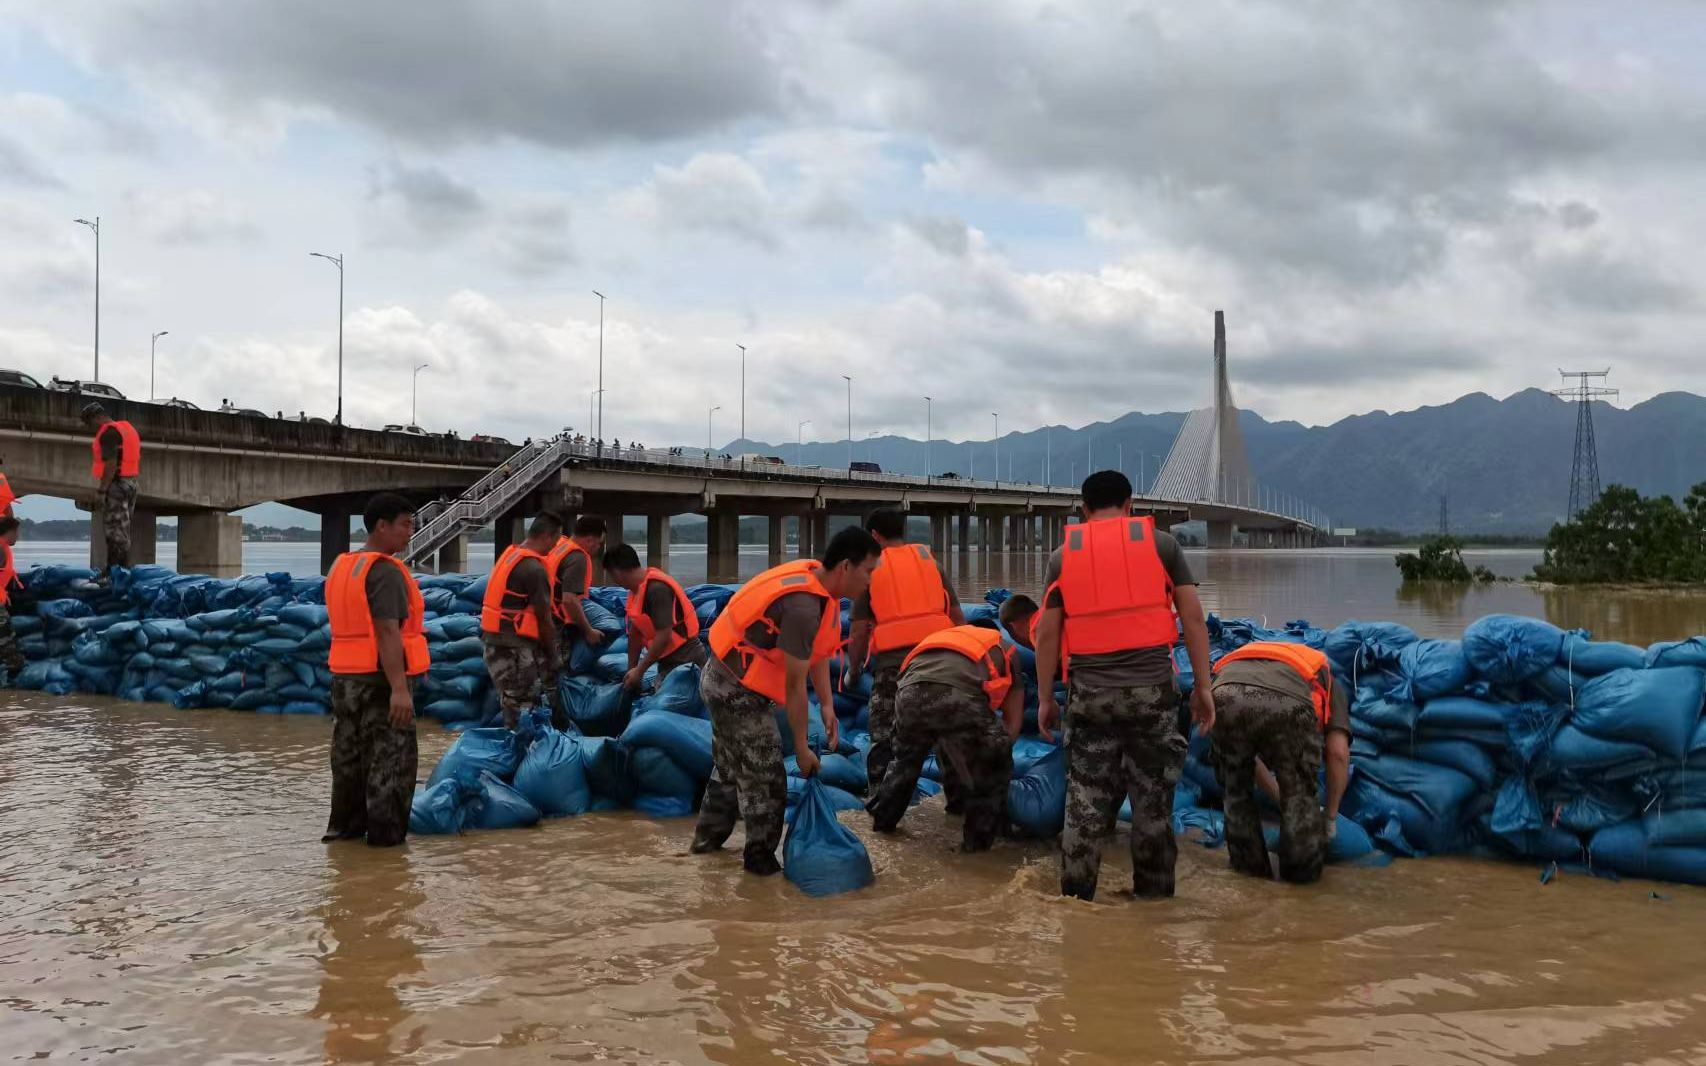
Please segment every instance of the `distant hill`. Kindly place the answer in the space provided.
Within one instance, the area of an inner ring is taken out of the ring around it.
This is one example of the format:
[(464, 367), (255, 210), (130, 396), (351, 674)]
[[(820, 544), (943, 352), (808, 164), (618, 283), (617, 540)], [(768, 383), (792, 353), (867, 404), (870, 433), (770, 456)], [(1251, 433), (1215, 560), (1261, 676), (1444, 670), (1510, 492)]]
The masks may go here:
[[(1477, 392), (1444, 405), (1396, 413), (1374, 411), (1322, 427), (1268, 421), (1248, 410), (1240, 416), (1253, 469), (1262, 483), (1313, 501), (1342, 525), (1424, 531), (1437, 527), (1440, 494), (1448, 494), (1452, 528), (1465, 532), (1508, 533), (1545, 532), (1566, 510), (1577, 413), (1573, 405), (1534, 388), (1500, 400)], [(1667, 493), (1679, 498), (1694, 484), (1706, 480), (1706, 397), (1675, 391), (1625, 409), (1596, 403), (1594, 413), (1601, 484), (1624, 483), (1646, 494)], [(1140, 488), (1151, 482), (1186, 415), (1182, 413), (1136, 414), (1078, 429), (1062, 427), (1003, 435), (999, 442), (1001, 478), (1043, 483), (1046, 456), (1052, 449), (1052, 482), (1073, 485), (1091, 464), (1100, 469), (1120, 462)], [(887, 471), (921, 474), (926, 468), (923, 442), (898, 436), (855, 441), (853, 458), (878, 462)], [(989, 477), (998, 450), (993, 442), (935, 442), (930, 448), (934, 471)], [(849, 457), (846, 442), (805, 444), (802, 461), (844, 470)], [(725, 451), (775, 454), (796, 462), (797, 447), (735, 440)]]

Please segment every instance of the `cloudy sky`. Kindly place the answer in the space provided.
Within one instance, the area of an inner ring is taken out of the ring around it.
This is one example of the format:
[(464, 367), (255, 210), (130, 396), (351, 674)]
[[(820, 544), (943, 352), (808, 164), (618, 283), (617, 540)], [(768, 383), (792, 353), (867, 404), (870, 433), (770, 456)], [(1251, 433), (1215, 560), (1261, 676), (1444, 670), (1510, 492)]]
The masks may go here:
[(703, 441), (707, 407), (719, 403), (718, 441), (735, 433), (740, 342), (750, 347), (747, 431), (758, 439), (841, 438), (851, 373), (855, 431), (923, 432), (924, 394), (933, 395), (937, 434), (982, 439), (998, 409), (1004, 431), (1205, 403), (1212, 310), (1228, 310), (1238, 399), (1268, 417), (1317, 422), (1556, 382), (1556, 366), (1611, 365), (1626, 402), (1678, 387), (1705, 392), (1706, 280), (1706, 13), (1689, 0), (1609, 3), (1046, 0), (813, 0), (791, 3), (336, 0), (0, 0), (0, 365), (85, 378), (91, 366), (92, 237), (73, 217), (103, 218), (103, 377), (134, 397), (148, 394), (148, 334), (159, 329), (161, 394), (330, 415), (334, 400), (337, 275), (313, 250), (347, 255), (346, 408), (357, 425), (404, 420), (416, 364), (425, 426), (520, 436), (586, 423), (598, 338), (598, 289), (606, 293), (606, 434), (655, 444)]

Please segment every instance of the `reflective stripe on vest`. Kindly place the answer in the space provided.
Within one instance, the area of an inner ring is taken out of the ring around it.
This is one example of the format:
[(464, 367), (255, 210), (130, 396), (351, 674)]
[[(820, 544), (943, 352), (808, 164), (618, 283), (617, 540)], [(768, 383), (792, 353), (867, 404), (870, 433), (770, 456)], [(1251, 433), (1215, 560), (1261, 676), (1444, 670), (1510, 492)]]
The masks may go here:
[(1291, 667), (1310, 687), (1312, 704), (1318, 723), (1324, 728), (1331, 718), (1331, 692), (1321, 686), (1319, 678), (1324, 670), (1328, 678), (1332, 677), (1328, 659), (1322, 652), (1301, 644), (1273, 641), (1259, 641), (1250, 643), (1220, 658), (1211, 670), (1217, 677), (1225, 665), (1231, 662), (1256, 660), (1280, 663)]
[(1063, 548), (1059, 588), (1066, 615), (1063, 627), (1063, 655), (1092, 655), (1154, 647), (1172, 648), (1179, 638), (1171, 596), (1173, 587), (1155, 547), (1153, 519), (1146, 517), (1098, 519), (1069, 527)]
[(564, 622), (570, 621), (568, 613), (560, 604), (559, 576), (564, 562), (571, 553), (577, 552), (587, 557), (587, 587), (576, 590), (570, 590), (574, 595), (584, 596), (590, 591), (591, 571), (591, 558), (589, 553), (569, 537), (562, 535), (545, 558), (553, 615)]
[[(1011, 645), (1005, 644), (999, 631), (980, 626), (964, 625), (938, 631), (922, 639), (907, 656), (902, 665), (902, 674), (920, 653), (933, 650), (946, 650), (956, 652), (981, 665), (986, 673), (982, 688), (993, 710), (1000, 710), (1012, 686), (1015, 669), (1015, 655)], [(999, 647), (1003, 662), (997, 667), (993, 653)]]
[(118, 477), (135, 477), (139, 475), (141, 448), (140, 436), (129, 421), (110, 421), (97, 430), (91, 445), (93, 455), (92, 474), (96, 481), (104, 480), (106, 472), (101, 446), (101, 438), (109, 428), (114, 429), (120, 434), (120, 455)]
[(537, 560), (543, 566), (546, 558), (538, 553), (518, 545), (511, 545), (500, 558), (490, 574), (482, 605), (481, 630), (487, 633), (502, 633), (506, 622), (515, 634), (524, 638), (537, 640), (540, 636), (539, 624), (528, 597), (509, 590), (509, 578), (517, 565), (527, 559)]
[(15, 558), (11, 546), (0, 540), (0, 605), (9, 605), (12, 589), (21, 584), (19, 580), (15, 565)]
[(832, 658), (841, 645), (839, 600), (828, 593), (819, 580), (822, 564), (814, 560), (800, 560), (767, 570), (744, 584), (725, 605), (713, 623), (708, 637), (713, 655), (726, 663), (731, 652), (738, 653), (741, 667), (736, 671), (743, 686), (780, 704), (786, 704), (785, 657), (780, 648), (760, 649), (746, 639), (747, 630), (754, 625), (764, 625), (774, 633), (778, 627), (764, 614), (781, 597), (796, 593), (806, 593), (822, 599), (822, 615), (809, 660), (812, 664)]
[(653, 567), (647, 569), (638, 588), (628, 598), (626, 608), (627, 621), (641, 640), (642, 649), (648, 647), (657, 635), (654, 623), (645, 609), (644, 604), (649, 583), (655, 580), (665, 584), (674, 596), (676, 614), (683, 622), (687, 631), (685, 636), (670, 626), (670, 642), (659, 658), (673, 653), (699, 634), (699, 625), (696, 612), (681, 586), (663, 571)]
[(366, 589), (369, 567), (389, 564), (397, 567), (405, 579), (409, 614), (401, 625), (406, 675), (415, 677), (426, 672), (430, 664), (427, 640), (424, 634), (424, 600), (413, 576), (399, 560), (379, 552), (364, 551), (346, 553), (338, 557), (327, 577), (324, 590), (332, 637), (328, 666), (333, 674), (356, 675), (380, 672), (379, 650)]
[(954, 625), (947, 608), (947, 592), (938, 569), (927, 547), (920, 545), (903, 545), (883, 549), (879, 566), (872, 573), (869, 590), (869, 603), (875, 623), (871, 638), (871, 650), (878, 653), (912, 646), (925, 637)]

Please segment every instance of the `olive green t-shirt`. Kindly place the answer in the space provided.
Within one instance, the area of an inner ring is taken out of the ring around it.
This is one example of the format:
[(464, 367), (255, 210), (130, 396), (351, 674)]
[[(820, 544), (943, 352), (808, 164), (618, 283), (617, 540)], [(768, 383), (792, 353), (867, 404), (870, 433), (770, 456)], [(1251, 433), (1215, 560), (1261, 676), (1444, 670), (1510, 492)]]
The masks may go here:
[(583, 597), (590, 589), (589, 583), (590, 571), (588, 556), (582, 552), (574, 551), (567, 554), (560, 562), (558, 568), (558, 582), (559, 598), (565, 592)]
[(984, 701), (986, 697), (982, 685), (1000, 674), (1006, 659), (1000, 650), (1014, 648), (1012, 642), (1004, 638), (999, 648), (992, 649), (990, 657), (997, 673), (992, 675), (988, 665), (951, 649), (932, 648), (918, 653), (901, 673), (897, 692), (902, 692), (914, 685), (928, 683), (946, 686)]
[[(550, 604), (548, 576), (544, 564), (539, 560), (529, 557), (521, 560), (511, 569), (506, 586), (509, 595), (507, 602), (513, 604), (520, 598), (526, 599), (527, 609), (544, 608), (548, 613)], [(485, 640), (494, 644), (514, 646), (528, 646), (536, 644), (535, 640), (523, 637), (516, 632), (512, 621), (504, 618), (497, 633), (482, 633)]]
[[(897, 669), (910, 651), (910, 646), (871, 654), (870, 666), (873, 672), (889, 669)], [(869, 589), (852, 603), (851, 622), (879, 622), (871, 606)], [(946, 595), (945, 606), (958, 603), (955, 590), (944, 568), (937, 561), (936, 566)]]
[[(779, 647), (786, 656), (809, 660), (822, 617), (824, 599), (810, 593), (798, 592), (781, 596), (766, 610), (765, 615), (778, 629), (774, 631), (759, 622), (749, 626), (745, 635), (746, 642), (758, 650), (768, 650)], [(730, 651), (721, 661), (738, 677), (745, 675), (738, 648)]]
[[(1151, 647), (1096, 654), (1072, 655), (1069, 668), (1070, 685), (1088, 688), (1114, 688), (1165, 684), (1173, 679), (1175, 670), (1170, 649), (1166, 647)], [(1177, 539), (1167, 532), (1157, 529), (1154, 535), (1154, 546), (1173, 586), (1197, 584)], [(1067, 613), (1058, 584), (1061, 576), (1063, 549), (1057, 548), (1051, 554), (1045, 578), (1045, 608), (1060, 607)]]
[[(1271, 691), (1295, 700), (1305, 706), (1312, 706), (1313, 694), (1310, 684), (1286, 663), (1260, 659), (1239, 659), (1222, 666), (1214, 676), (1213, 687), (1217, 690), (1224, 684), (1251, 686)], [(1329, 690), (1330, 718), (1324, 730), (1351, 733), (1348, 699), (1344, 686), (1337, 684), (1329, 668), (1323, 668), (1316, 680)]]
[[(375, 622), (385, 620), (403, 622), (408, 618), (409, 610), (408, 586), (401, 568), (387, 563), (376, 562), (368, 566), (364, 585), (370, 616)], [(346, 676), (359, 681), (384, 683), (388, 682), (381, 669), (372, 673)]]

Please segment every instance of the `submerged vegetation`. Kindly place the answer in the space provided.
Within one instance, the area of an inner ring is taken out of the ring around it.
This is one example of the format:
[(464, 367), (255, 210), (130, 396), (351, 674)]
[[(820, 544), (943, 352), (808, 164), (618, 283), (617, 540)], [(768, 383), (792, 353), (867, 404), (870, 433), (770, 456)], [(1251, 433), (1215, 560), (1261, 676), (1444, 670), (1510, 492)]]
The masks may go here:
[(1431, 538), (1422, 544), (1417, 552), (1400, 554), (1394, 559), (1406, 583), (1422, 581), (1455, 583), (1492, 582), (1496, 576), (1484, 566), (1470, 568), (1462, 558), (1463, 542), (1454, 537), (1443, 535)]
[(1643, 497), (1633, 489), (1618, 484), (1607, 487), (1596, 502), (1579, 513), (1573, 520), (1555, 525), (1549, 533), (1542, 563), (1535, 568), (1534, 579), (1561, 584), (1699, 584), (1706, 583), (1706, 481), (1694, 486), (1680, 505), (1669, 496)]

